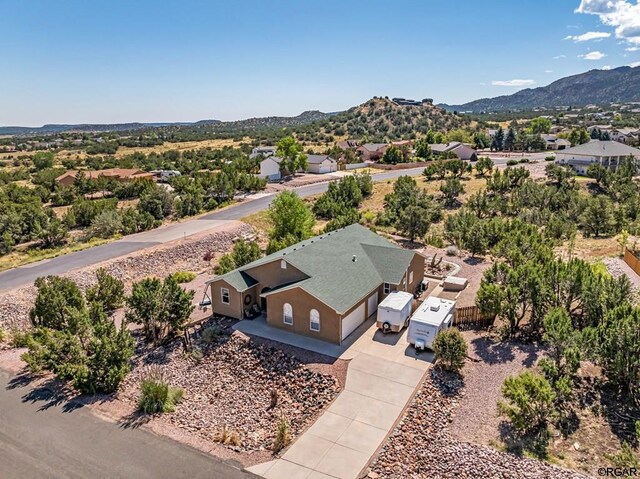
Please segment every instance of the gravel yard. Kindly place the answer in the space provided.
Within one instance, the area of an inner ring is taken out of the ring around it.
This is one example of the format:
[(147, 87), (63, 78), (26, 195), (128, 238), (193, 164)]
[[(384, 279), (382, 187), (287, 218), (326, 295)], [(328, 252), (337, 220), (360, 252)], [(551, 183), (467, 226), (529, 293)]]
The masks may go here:
[[(182, 388), (186, 395), (174, 413), (154, 417), (153, 422), (164, 422), (175, 426), (208, 442), (216, 442), (216, 437), (223, 427), (240, 435), (241, 445), (228, 447), (238, 452), (270, 451), (279, 419), (285, 417), (290, 423), (292, 436), (296, 436), (310, 425), (317, 416), (336, 397), (341, 387), (339, 377), (345, 368), (339, 360), (334, 375), (329, 361), (319, 355), (302, 359), (294, 355), (292, 350), (287, 351), (259, 341), (254, 341), (240, 333), (231, 331), (228, 321), (212, 319), (204, 327), (215, 323), (225, 328), (225, 332), (209, 344), (200, 339), (200, 333), (192, 334), (192, 341), (203, 351), (202, 359), (197, 359), (185, 353), (181, 341), (136, 356), (134, 368), (121, 388), (117, 398), (136, 406), (139, 396), (139, 383), (149, 364), (159, 365), (172, 386)], [(272, 390), (277, 392), (277, 404), (272, 408), (271, 400)]]
[[(569, 478), (584, 478), (588, 477), (576, 472), (561, 469), (539, 461), (496, 451), (490, 447), (461, 441), (453, 435), (452, 431), (460, 429), (459, 425), (452, 421), (452, 416), (458, 409), (460, 403), (465, 401), (464, 386), (460, 378), (445, 375), (434, 368), (431, 374), (425, 381), (400, 422), (385, 443), (371, 465), (368, 475), (370, 479), (397, 478), (455, 478), (471, 479), (484, 478), (493, 479), (530, 478), (534, 479)], [(485, 403), (476, 403), (476, 411), (480, 409), (479, 404)]]
[(464, 394), (460, 397), (458, 406), (452, 419), (451, 435), (458, 439), (487, 445), (499, 437), (499, 425), (502, 419), (498, 415), (497, 403), (501, 396), (501, 387), (505, 379), (509, 376), (518, 374), (525, 369), (534, 366), (544, 353), (540, 345), (506, 342), (495, 342), (484, 334), (473, 331), (466, 331), (462, 333), (469, 346), (468, 354), (473, 360), (467, 360), (463, 369), (464, 379)]
[[(250, 233), (253, 229), (248, 225), (239, 222), (231, 224), (223, 229), (218, 229), (213, 233), (201, 233), (182, 240), (178, 240), (88, 267), (70, 272), (64, 275), (77, 282), (83, 290), (94, 283), (96, 270), (102, 267), (115, 277), (124, 281), (127, 288), (134, 282), (150, 275), (164, 277), (177, 271), (191, 271), (202, 272), (211, 266), (203, 258), (206, 253), (221, 254), (231, 249), (234, 238), (244, 233)], [(0, 327), (9, 328), (25, 328), (28, 324), (28, 311), (32, 307), (36, 290), (32, 285), (16, 289), (0, 294)], [(202, 291), (195, 291), (198, 296)]]

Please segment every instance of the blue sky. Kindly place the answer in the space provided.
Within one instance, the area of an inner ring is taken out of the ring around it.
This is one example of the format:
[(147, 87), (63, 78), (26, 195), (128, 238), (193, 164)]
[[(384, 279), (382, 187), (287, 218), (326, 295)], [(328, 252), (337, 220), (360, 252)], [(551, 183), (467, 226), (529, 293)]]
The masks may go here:
[(104, 123), (138, 121), (192, 121), (212, 118), (229, 120), (271, 115), (294, 115), (308, 109), (335, 111), (354, 106), (373, 96), (433, 97), (436, 102), (459, 103), (483, 97), (512, 93), (525, 86), (541, 86), (561, 77), (595, 68), (615, 67), (640, 61), (640, 6), (636, 0), (371, 0), (354, 1), (320, 0), (135, 1), (0, 0), (3, 22), (0, 47), (0, 125), (40, 125), (44, 123)]

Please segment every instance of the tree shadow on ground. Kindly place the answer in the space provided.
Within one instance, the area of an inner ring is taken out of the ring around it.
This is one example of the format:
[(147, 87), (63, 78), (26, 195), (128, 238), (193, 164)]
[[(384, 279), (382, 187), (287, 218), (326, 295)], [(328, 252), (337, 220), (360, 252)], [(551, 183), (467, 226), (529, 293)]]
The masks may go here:
[(50, 378), (38, 385), (22, 396), (22, 401), (26, 403), (28, 402), (33, 404), (42, 403), (37, 411), (44, 411), (53, 407), (61, 407), (63, 412), (68, 413), (85, 406), (85, 403), (81, 400), (82, 396), (78, 395), (69, 387), (56, 378)]
[(549, 456), (547, 450), (549, 445), (550, 435), (546, 428), (535, 431), (529, 433), (525, 433), (515, 430), (509, 421), (501, 421), (498, 427), (501, 441), (504, 443), (507, 452), (519, 456), (532, 455), (539, 459), (545, 459)]
[(466, 264), (472, 266), (476, 266), (479, 264), (483, 263), (485, 259), (484, 257), (478, 257), (466, 256), (462, 261)]
[(30, 385), (39, 378), (35, 377), (37, 376), (30, 374), (27, 370), (14, 377), (8, 382), (7, 389), (15, 389), (25, 387)]
[(640, 408), (627, 396), (619, 392), (613, 386), (603, 383), (596, 384), (599, 394), (599, 404), (595, 405), (594, 413), (601, 413), (603, 417), (609, 425), (613, 434), (622, 442), (626, 442), (634, 445), (638, 445), (638, 439), (636, 433), (636, 422), (640, 420)]
[(431, 380), (434, 385), (440, 392), (444, 396), (457, 396), (464, 386), (464, 377), (459, 373), (446, 370), (437, 364), (430, 370)]
[(555, 424), (555, 426), (560, 432), (565, 439), (574, 433), (579, 429), (581, 421), (574, 408), (572, 408), (566, 411), (562, 411), (558, 419)]
[(514, 350), (522, 352), (526, 354), (525, 358), (521, 360), (522, 365), (528, 368), (532, 367), (542, 355), (544, 349), (539, 345), (535, 343), (524, 343), (512, 340), (508, 340), (498, 341), (484, 336), (473, 339), (471, 342), (475, 354), (484, 362), (491, 365), (507, 363), (515, 360)]
[(134, 411), (121, 419), (118, 423), (119, 427), (123, 429), (136, 429), (150, 422), (153, 416)]

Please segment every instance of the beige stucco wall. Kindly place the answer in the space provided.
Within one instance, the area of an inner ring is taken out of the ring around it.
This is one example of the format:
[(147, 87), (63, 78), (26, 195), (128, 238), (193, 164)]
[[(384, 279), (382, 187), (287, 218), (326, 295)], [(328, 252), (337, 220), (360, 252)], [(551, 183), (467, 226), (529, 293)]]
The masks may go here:
[[(300, 334), (340, 344), (340, 322), (338, 314), (331, 308), (305, 291), (300, 288), (292, 288), (283, 291), (270, 294), (267, 299), (267, 323), (273, 326)], [(320, 332), (310, 330), (310, 311), (315, 308), (320, 314)], [(283, 307), (285, 303), (291, 304), (293, 315), (293, 325), (286, 325), (283, 320)]]
[[(243, 315), (243, 294), (238, 292), (225, 281), (223, 280), (216, 280), (210, 284), (210, 295), (212, 303), (212, 311), (215, 313), (237, 319), (242, 319)], [(229, 291), (229, 304), (222, 303), (221, 288), (227, 288)]]
[[(276, 260), (244, 271), (258, 282), (260, 289), (268, 288), (272, 288), (304, 279), (309, 277), (288, 263), (286, 269), (281, 269), (281, 259)], [(282, 259), (287, 258), (284, 255)]]

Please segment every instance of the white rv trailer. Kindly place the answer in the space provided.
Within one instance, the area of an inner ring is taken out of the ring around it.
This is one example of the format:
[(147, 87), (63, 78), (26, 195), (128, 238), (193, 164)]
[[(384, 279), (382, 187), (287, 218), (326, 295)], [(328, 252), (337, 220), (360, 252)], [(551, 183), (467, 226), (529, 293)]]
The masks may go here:
[(418, 350), (427, 348), (432, 349), (433, 340), (439, 331), (448, 328), (452, 325), (455, 311), (455, 302), (435, 297), (429, 297), (417, 308), (410, 320), (407, 338), (408, 342), (413, 345)]

